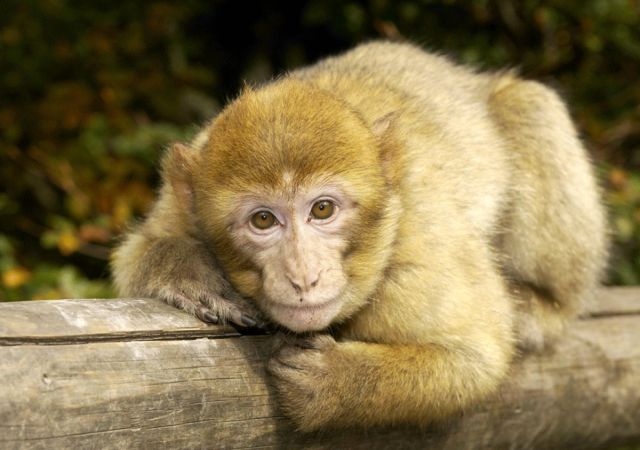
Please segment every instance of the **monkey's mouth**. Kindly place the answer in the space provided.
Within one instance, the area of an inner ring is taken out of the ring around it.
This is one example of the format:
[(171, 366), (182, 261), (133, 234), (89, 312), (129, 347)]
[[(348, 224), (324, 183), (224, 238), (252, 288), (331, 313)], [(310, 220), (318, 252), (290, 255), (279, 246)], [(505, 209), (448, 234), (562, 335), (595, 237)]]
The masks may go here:
[(328, 327), (339, 312), (341, 304), (338, 298), (333, 298), (320, 304), (307, 304), (293, 305), (273, 302), (269, 302), (265, 308), (272, 320), (294, 332), (300, 333), (311, 331), (318, 331)]

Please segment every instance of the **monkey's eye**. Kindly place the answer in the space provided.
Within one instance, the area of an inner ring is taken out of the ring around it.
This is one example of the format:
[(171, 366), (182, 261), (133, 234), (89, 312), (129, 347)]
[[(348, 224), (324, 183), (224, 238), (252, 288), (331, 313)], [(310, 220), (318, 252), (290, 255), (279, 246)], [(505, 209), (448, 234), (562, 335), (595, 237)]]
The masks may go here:
[(258, 211), (251, 217), (251, 221), (252, 225), (258, 229), (263, 230), (270, 228), (276, 224), (277, 220), (271, 212), (267, 211)]
[(328, 200), (321, 200), (316, 202), (313, 206), (311, 210), (311, 214), (313, 218), (320, 220), (325, 220), (329, 218), (334, 214), (335, 208), (334, 203)]

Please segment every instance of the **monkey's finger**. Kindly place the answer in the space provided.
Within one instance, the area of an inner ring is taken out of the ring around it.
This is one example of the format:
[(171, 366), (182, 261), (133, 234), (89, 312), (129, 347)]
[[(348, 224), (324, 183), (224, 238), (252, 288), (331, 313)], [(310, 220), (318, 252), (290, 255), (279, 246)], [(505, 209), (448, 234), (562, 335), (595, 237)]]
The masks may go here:
[(172, 292), (170, 295), (164, 295), (164, 297), (168, 303), (173, 305), (195, 316), (200, 320), (206, 323), (218, 324), (220, 320), (218, 315), (207, 307), (203, 306), (201, 302), (192, 300), (192, 299), (181, 293)]
[(270, 343), (271, 344), (270, 349), (270, 354), (273, 358), (287, 342), (285, 334), (280, 331), (276, 331), (272, 336)]
[(216, 324), (219, 322), (219, 318), (216, 314), (208, 310), (203, 313), (204, 320), (210, 323)]
[(331, 335), (325, 334), (317, 334), (315, 335), (309, 336), (296, 339), (293, 343), (296, 347), (303, 349), (314, 350), (321, 350), (326, 349), (336, 343), (335, 339)]
[(275, 356), (271, 358), (273, 360), (290, 369), (298, 370), (299, 371), (321, 369), (323, 365), (316, 352), (311, 352), (302, 349), (294, 345), (284, 345)]
[(239, 326), (253, 328), (258, 328), (258, 321), (251, 316), (243, 312), (235, 306), (230, 306), (228, 310), (227, 316), (227, 320)]
[(251, 315), (243, 312), (240, 308), (230, 301), (221, 297), (213, 298), (210, 296), (206, 296), (200, 300), (206, 310), (214, 310), (219, 322), (224, 322), (231, 323), (244, 328), (264, 328), (264, 322), (258, 320)]
[(207, 308), (203, 306), (197, 306), (195, 310), (195, 314), (197, 318), (204, 322), (214, 324), (219, 324), (219, 316)]
[(281, 378), (289, 378), (286, 376), (292, 372), (290, 371), (299, 371), (303, 370), (303, 367), (297, 365), (291, 361), (285, 361), (277, 357), (275, 357), (270, 359), (266, 366), (267, 371), (272, 375)]
[(314, 340), (306, 338), (302, 338), (295, 341), (294, 344), (297, 348), (312, 350), (317, 350), (321, 348), (316, 344)]
[(241, 317), (241, 321), (246, 325), (250, 327), (258, 327), (259, 323), (254, 319), (248, 316), (244, 315)]

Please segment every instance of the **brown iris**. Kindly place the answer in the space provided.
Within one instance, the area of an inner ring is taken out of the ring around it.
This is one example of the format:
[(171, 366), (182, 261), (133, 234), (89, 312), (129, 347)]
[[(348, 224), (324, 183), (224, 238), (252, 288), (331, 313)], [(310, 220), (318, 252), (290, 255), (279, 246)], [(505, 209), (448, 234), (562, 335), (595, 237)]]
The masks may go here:
[(326, 200), (322, 200), (315, 203), (312, 208), (311, 213), (314, 219), (325, 220), (332, 216), (334, 212), (335, 207), (332, 201)]
[(276, 218), (271, 212), (267, 211), (259, 211), (254, 214), (251, 219), (251, 223), (257, 228), (262, 230), (270, 228), (276, 223)]

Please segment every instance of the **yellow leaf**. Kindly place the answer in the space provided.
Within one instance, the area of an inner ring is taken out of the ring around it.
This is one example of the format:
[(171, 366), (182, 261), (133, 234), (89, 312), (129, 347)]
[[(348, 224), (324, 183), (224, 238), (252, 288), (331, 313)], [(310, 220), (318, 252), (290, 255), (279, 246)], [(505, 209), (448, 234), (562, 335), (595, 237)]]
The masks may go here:
[(620, 190), (622, 189), (627, 185), (628, 177), (625, 171), (619, 168), (613, 168), (609, 174), (609, 180), (612, 185), (615, 189)]
[(55, 299), (66, 298), (65, 294), (60, 290), (56, 288), (51, 288), (49, 289), (42, 289), (37, 292), (32, 296), (31, 300), (50, 300)]
[(118, 197), (115, 202), (115, 203), (112, 215), (112, 221), (113, 227), (117, 229), (123, 227), (132, 216), (132, 209), (130, 203), (125, 199), (121, 197)]
[(66, 231), (59, 235), (57, 245), (60, 252), (64, 255), (69, 255), (75, 252), (80, 246), (80, 242), (76, 235), (69, 231)]
[(97, 242), (104, 243), (108, 242), (111, 237), (110, 231), (103, 227), (97, 225), (91, 224), (85, 224), (80, 227), (79, 232), (79, 236), (82, 241), (87, 242)]
[(10, 288), (16, 288), (22, 285), (28, 281), (31, 277), (31, 272), (24, 268), (20, 267), (15, 267), (5, 271), (2, 275), (2, 280), (5, 287)]

